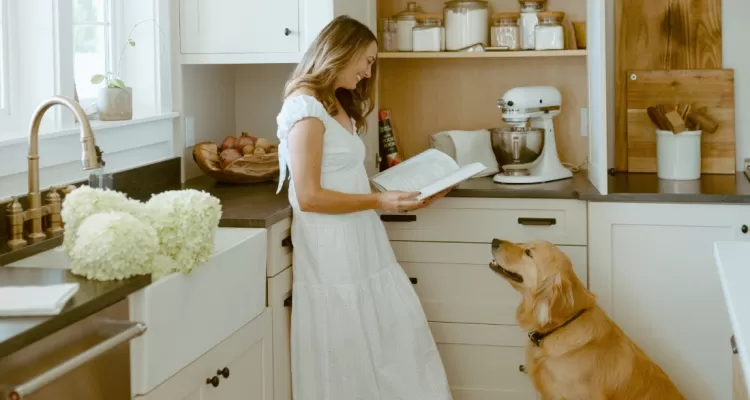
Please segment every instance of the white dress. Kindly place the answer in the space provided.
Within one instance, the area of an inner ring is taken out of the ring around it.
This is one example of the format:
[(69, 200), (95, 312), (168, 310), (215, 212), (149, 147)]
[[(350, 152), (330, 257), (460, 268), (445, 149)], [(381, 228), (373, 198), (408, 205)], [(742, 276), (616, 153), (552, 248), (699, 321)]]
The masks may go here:
[[(333, 215), (300, 211), (292, 179), (288, 193), (294, 214), (292, 229), (294, 274), (291, 341), (293, 394), (294, 400), (441, 400), (452, 399), (442, 362), (418, 298), (406, 274), (397, 262), (383, 225), (375, 211), (364, 211), (347, 214)], [(277, 118), (281, 175), (279, 185), (280, 190), (294, 160), (290, 159), (286, 140), (289, 130), (301, 119), (309, 117), (320, 119), (325, 127), (321, 180), (322, 188), (346, 193), (365, 194), (371, 191), (364, 164), (365, 147), (358, 135), (353, 135), (334, 119), (314, 97), (302, 95), (286, 99)]]

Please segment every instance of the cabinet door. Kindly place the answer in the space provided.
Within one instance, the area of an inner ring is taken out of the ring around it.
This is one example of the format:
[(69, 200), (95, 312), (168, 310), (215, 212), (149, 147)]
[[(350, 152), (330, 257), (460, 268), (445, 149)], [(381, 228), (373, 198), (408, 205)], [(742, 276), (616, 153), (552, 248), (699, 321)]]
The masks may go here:
[(221, 54), (244, 53), (295, 53), (299, 51), (299, 43), (298, 0), (180, 0), (180, 33), (181, 53), (186, 54)]
[(681, 204), (589, 203), (589, 286), (598, 296), (599, 304), (628, 335), (662, 367), (688, 399), (731, 399), (731, 355), (726, 348), (731, 329), (713, 253), (714, 241), (737, 240), (741, 232), (737, 206)]
[(274, 400), (292, 400), (291, 361), (291, 299), (293, 268), (290, 266), (276, 276), (268, 279), (268, 300), (272, 315), (273, 333), (273, 362)]

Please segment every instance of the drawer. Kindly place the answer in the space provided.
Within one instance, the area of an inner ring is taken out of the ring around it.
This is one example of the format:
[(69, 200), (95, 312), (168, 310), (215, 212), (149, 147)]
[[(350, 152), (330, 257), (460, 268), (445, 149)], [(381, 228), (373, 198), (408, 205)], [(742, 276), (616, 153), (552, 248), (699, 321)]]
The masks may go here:
[(291, 341), (291, 301), (293, 268), (289, 267), (276, 276), (268, 279), (268, 287), (269, 305), (272, 314), (273, 332), (273, 366), (274, 400), (292, 400), (291, 361), (290, 345)]
[(436, 323), (430, 323), (431, 330), (438, 347), (445, 369), (454, 400), (536, 400), (536, 392), (528, 376), (518, 368), (525, 363), (524, 345), (528, 339), (521, 331), (514, 327), (494, 325)]
[[(521, 300), (520, 294), (503, 278), (488, 267), (491, 257), (490, 244), (411, 242), (392, 242), (397, 259), (413, 282), (427, 317), (428, 321), (443, 322), (516, 325), (516, 309)], [(585, 285), (587, 281), (587, 252), (585, 246), (559, 246), (572, 261), (575, 271)]]
[(480, 243), (490, 243), (493, 238), (499, 238), (516, 242), (524, 242), (534, 240), (546, 240), (559, 245), (587, 245), (586, 202), (575, 200), (443, 198), (437, 201), (430, 206), (407, 214), (380, 214), (391, 240)]
[(267, 277), (273, 277), (284, 270), (292, 264), (292, 253), (293, 249), (291, 237), (291, 218), (287, 218), (271, 226), (268, 233), (267, 268)]

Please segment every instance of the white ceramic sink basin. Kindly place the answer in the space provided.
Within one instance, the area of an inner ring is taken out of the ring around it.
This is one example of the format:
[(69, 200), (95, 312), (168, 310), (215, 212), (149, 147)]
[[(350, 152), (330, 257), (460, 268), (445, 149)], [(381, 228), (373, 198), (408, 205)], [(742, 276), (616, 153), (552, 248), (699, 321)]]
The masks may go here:
[[(216, 231), (214, 252), (209, 261), (198, 267), (191, 274), (173, 274), (159, 280), (129, 296), (130, 320), (146, 323), (148, 330), (144, 335), (131, 341), (131, 383), (133, 396), (146, 394), (263, 312), (266, 301), (266, 262), (267, 234), (266, 229), (220, 228)], [(16, 267), (71, 268), (63, 249), (59, 247), (13, 263), (9, 265)]]

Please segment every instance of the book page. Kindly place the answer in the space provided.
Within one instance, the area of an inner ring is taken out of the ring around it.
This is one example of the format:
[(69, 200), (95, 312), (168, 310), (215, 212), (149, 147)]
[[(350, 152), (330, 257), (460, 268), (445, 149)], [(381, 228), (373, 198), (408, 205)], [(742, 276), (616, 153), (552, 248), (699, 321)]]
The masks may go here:
[(460, 169), (458, 165), (451, 157), (436, 149), (429, 149), (372, 177), (371, 180), (375, 187), (382, 191), (395, 191), (416, 192), (423, 188), (432, 184), (452, 174)]
[(416, 198), (420, 201), (430, 197), (442, 191), (458, 184), (478, 174), (486, 169), (487, 167), (480, 163), (472, 163), (465, 166), (445, 177), (433, 183), (418, 190), (422, 193)]

